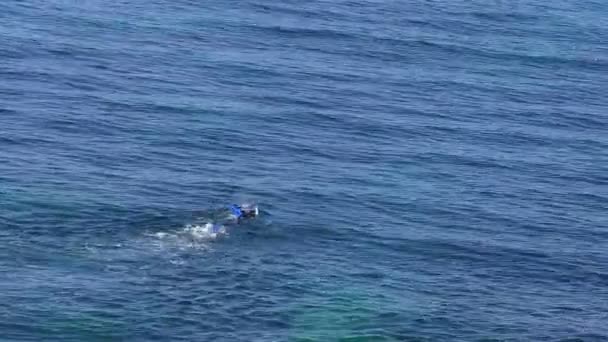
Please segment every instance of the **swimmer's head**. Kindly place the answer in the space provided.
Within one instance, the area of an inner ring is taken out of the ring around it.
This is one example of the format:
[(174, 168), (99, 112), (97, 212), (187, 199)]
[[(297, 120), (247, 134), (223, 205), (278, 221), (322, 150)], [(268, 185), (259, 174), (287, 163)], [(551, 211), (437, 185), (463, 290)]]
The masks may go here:
[(253, 204), (244, 204), (240, 206), (242, 217), (247, 218), (252, 218), (258, 216), (259, 213), (257, 205)]
[(258, 210), (257, 206), (253, 204), (244, 204), (239, 206), (239, 205), (234, 204), (230, 206), (230, 209), (235, 218), (239, 219), (244, 218), (252, 218), (258, 216), (259, 211)]

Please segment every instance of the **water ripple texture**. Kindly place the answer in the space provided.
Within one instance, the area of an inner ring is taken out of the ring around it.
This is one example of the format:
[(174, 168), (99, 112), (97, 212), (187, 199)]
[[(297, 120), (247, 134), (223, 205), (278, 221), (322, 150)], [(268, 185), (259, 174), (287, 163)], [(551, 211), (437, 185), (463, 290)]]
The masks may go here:
[[(598, 0), (568, 1), (421, 1), (327, 0), (267, 2), (256, 1), (126, 0), (4, 0), (0, 4), (0, 337), (6, 341), (608, 341), (608, 97), (608, 4)], [(228, 204), (256, 201), (262, 211), (260, 217), (214, 230), (215, 214)]]

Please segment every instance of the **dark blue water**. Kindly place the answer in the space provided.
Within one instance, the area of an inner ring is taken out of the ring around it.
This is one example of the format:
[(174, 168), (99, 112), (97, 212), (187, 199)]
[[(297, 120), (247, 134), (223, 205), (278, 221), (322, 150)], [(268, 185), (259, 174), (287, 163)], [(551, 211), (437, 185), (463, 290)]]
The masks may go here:
[[(0, 340), (9, 341), (608, 341), (608, 42), (608, 5), (602, 1), (307, 1), (195, 1), (7, 0), (0, 2)], [(227, 234), (211, 235), (205, 224), (222, 205), (246, 200), (258, 202), (263, 212), (260, 218), (227, 228)]]

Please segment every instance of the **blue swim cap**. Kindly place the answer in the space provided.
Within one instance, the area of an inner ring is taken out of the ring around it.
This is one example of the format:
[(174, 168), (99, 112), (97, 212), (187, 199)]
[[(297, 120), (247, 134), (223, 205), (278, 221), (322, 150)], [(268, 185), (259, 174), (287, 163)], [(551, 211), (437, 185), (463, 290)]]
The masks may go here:
[(238, 205), (234, 204), (229, 207), (233, 215), (234, 215), (238, 218), (241, 218), (243, 215), (241, 209)]

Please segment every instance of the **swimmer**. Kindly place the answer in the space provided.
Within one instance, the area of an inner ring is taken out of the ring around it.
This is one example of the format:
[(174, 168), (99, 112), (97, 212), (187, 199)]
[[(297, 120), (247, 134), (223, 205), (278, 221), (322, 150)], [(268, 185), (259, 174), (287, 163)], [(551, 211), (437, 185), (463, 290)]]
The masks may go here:
[(257, 206), (256, 205), (248, 204), (238, 205), (234, 204), (229, 207), (229, 208), (233, 216), (240, 222), (241, 219), (252, 218), (253, 218), (259, 215), (259, 211)]

